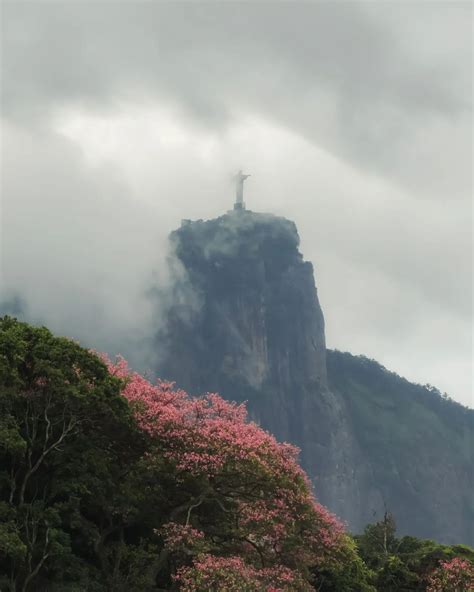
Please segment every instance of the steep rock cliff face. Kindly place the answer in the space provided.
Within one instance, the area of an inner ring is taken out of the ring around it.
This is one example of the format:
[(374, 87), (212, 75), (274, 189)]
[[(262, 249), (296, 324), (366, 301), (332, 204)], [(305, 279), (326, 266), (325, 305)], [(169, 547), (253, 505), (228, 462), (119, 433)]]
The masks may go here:
[[(351, 418), (350, 388), (339, 383), (337, 389), (328, 386), (323, 315), (318, 300), (311, 263), (304, 261), (298, 249), (299, 239), (294, 223), (275, 216), (242, 211), (229, 213), (215, 220), (190, 222), (184, 221), (182, 227), (170, 235), (174, 256), (172, 263), (177, 271), (172, 304), (168, 312), (166, 329), (159, 334), (160, 350), (163, 354), (158, 366), (159, 375), (174, 381), (191, 393), (218, 392), (228, 399), (247, 402), (251, 417), (282, 440), (297, 444), (301, 449), (301, 463), (313, 481), (318, 498), (342, 518), (356, 531), (392, 505), (392, 495), (376, 480), (381, 478), (371, 462), (365, 441), (358, 432), (359, 426)], [(448, 540), (448, 530), (438, 536), (438, 530), (428, 528), (441, 539)], [(410, 529), (408, 523), (405, 531), (417, 534), (422, 531)], [(374, 407), (367, 413), (378, 412)]]

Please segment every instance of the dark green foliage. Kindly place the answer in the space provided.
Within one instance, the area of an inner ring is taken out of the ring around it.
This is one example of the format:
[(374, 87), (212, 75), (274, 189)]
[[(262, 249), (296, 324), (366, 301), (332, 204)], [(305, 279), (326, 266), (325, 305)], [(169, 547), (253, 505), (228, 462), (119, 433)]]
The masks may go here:
[(397, 539), (395, 522), (392, 515), (386, 512), (382, 520), (366, 527), (363, 534), (355, 537), (361, 558), (372, 572), (372, 580), (378, 592), (425, 592), (429, 576), (439, 564), (440, 561), (459, 557), (467, 560), (474, 564), (474, 550), (464, 545), (457, 545), (449, 546), (440, 544), (430, 540), (423, 540), (410, 536)]
[(347, 554), (347, 557), (341, 557), (337, 565), (333, 565), (332, 570), (316, 570), (314, 576), (314, 586), (318, 592), (376, 592), (377, 588), (374, 586), (375, 574), (372, 570), (370, 570), (361, 558), (359, 554), (355, 553), (351, 555)]
[(367, 525), (362, 536), (357, 538), (359, 549), (367, 565), (373, 569), (377, 569), (386, 564), (389, 557), (397, 552), (399, 542), (395, 536), (396, 530), (395, 522), (392, 515), (386, 512), (382, 520), (373, 524)]
[(0, 321), (0, 515), (0, 589), (13, 591), (48, 590), (47, 583), (62, 582), (72, 590), (74, 582), (94, 591), (93, 581), (107, 581), (111, 570), (111, 545), (105, 546), (112, 535), (118, 537), (125, 513), (134, 513), (133, 498), (127, 490), (128, 478), (133, 464), (143, 449), (143, 439), (134, 424), (128, 404), (120, 394), (121, 382), (110, 376), (105, 365), (98, 358), (69, 339), (54, 337), (46, 328), (34, 328), (7, 317)]
[(382, 520), (366, 526), (363, 534), (353, 538), (358, 552), (357, 556), (352, 555), (348, 561), (341, 557), (338, 563), (329, 571), (316, 570), (314, 583), (317, 592), (426, 592), (429, 577), (442, 561), (450, 560), (456, 557), (464, 559), (474, 564), (474, 549), (463, 545), (446, 546), (430, 540), (423, 540), (410, 536), (400, 538), (396, 537), (396, 526), (392, 515), (386, 512)]

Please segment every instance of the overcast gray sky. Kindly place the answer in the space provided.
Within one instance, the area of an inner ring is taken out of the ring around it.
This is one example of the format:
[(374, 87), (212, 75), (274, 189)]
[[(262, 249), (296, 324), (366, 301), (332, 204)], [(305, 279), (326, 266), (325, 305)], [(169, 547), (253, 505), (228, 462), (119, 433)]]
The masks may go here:
[(152, 319), (147, 291), (155, 281), (165, 282), (166, 235), (185, 218), (213, 218), (232, 205), (231, 173), (241, 167), (253, 175), (245, 184), (248, 208), (284, 215), (298, 223), (304, 257), (314, 263), (319, 294), (325, 316), (328, 346), (368, 355), (413, 381), (433, 384), (465, 404), (472, 405), (471, 342), (472, 275), (472, 116), (472, 6), (470, 2), (144, 2), (82, 1), (26, 2), (2, 2), (2, 253), (1, 300), (10, 304), (20, 297), (23, 316), (101, 349), (139, 349)]

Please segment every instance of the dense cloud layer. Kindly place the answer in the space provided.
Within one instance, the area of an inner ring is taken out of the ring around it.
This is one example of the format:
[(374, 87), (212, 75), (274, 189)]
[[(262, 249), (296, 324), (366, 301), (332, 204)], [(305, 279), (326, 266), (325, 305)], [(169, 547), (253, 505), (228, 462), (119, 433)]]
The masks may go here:
[(157, 320), (148, 295), (157, 278), (166, 283), (166, 236), (184, 218), (210, 218), (226, 210), (232, 203), (231, 173), (238, 167), (247, 167), (252, 176), (247, 183), (246, 199), (250, 208), (285, 215), (298, 223), (304, 255), (314, 262), (330, 346), (366, 354), (414, 380), (433, 383), (465, 403), (470, 403), (471, 233), (471, 6), (467, 3), (196, 3), (103, 3), (74, 2), (2, 3), (3, 30), (2, 297), (12, 308), (22, 305), (24, 317), (41, 322), (99, 348), (135, 353), (136, 364), (146, 365), (146, 339)]

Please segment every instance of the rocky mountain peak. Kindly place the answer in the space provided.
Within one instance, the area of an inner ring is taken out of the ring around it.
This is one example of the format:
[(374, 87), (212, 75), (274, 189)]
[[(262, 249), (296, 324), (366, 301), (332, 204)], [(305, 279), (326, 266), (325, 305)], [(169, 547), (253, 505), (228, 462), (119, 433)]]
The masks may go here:
[[(177, 272), (165, 328), (158, 337), (162, 357), (157, 366), (158, 374), (192, 393), (217, 392), (229, 400), (246, 401), (251, 418), (273, 433), (280, 440), (293, 443), (301, 449), (301, 464), (312, 480), (319, 500), (346, 521), (353, 531), (359, 531), (376, 516), (382, 517), (387, 509), (394, 514), (401, 532), (445, 541), (472, 542), (472, 533), (466, 525), (473, 516), (471, 455), (466, 444), (473, 438), (473, 416), (420, 385), (413, 385), (364, 358), (326, 351), (323, 317), (314, 280), (313, 266), (300, 254), (298, 233), (294, 222), (272, 215), (237, 209), (213, 220), (183, 221), (182, 226), (171, 234), (172, 264)], [(450, 466), (449, 487), (440, 487), (438, 480)]]

